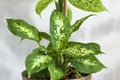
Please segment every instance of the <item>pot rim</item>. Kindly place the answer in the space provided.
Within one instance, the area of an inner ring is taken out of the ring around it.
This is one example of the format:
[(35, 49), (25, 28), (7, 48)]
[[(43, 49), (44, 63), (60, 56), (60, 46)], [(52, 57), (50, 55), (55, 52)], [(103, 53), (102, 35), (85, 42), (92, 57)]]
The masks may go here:
[(81, 79), (90, 78), (92, 77), (92, 74), (89, 74), (89, 75), (81, 77), (82, 78), (70, 79), (66, 79), (69, 80), (77, 80)]
[[(84, 76), (82, 78), (70, 79), (65, 79), (68, 80), (75, 80), (88, 78), (90, 77), (91, 79), (92, 74), (88, 74), (90, 75)], [(24, 72), (23, 70), (21, 74), (22, 76), (23, 77), (28, 78), (27, 75), (28, 74), (25, 74), (26, 69), (25, 71), (24, 69)], [(37, 79), (36, 78), (36, 80), (37, 80)]]

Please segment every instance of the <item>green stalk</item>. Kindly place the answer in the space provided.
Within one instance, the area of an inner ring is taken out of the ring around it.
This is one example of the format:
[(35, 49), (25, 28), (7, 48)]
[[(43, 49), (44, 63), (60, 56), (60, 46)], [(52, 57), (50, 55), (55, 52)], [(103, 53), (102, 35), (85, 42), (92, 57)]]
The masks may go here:
[(56, 8), (56, 10), (59, 11), (59, 9), (58, 2), (55, 0), (54, 1)]
[(63, 0), (58, 0), (59, 8), (60, 12), (63, 12)]

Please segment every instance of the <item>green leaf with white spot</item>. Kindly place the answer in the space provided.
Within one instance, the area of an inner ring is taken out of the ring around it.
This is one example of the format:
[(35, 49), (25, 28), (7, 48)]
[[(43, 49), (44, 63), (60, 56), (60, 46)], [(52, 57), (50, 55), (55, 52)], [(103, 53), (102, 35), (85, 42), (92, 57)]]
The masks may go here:
[(13, 34), (22, 38), (23, 40), (25, 38), (34, 40), (38, 42), (40, 41), (39, 34), (39, 33), (38, 29), (24, 21), (25, 20), (15, 19), (7, 19), (8, 27), (8, 28)]
[(36, 9), (35, 9), (37, 14), (40, 15), (41, 15), (41, 12), (45, 9), (46, 9), (49, 4), (53, 2), (53, 0), (39, 0), (39, 1), (36, 5)]
[(39, 53), (31, 53), (31, 54), (27, 56), (25, 63), (28, 74), (29, 77), (33, 74), (38, 72), (46, 68), (50, 65), (52, 61), (52, 57), (51, 57), (48, 55), (43, 55)]
[(102, 53), (100, 49), (100, 46), (98, 44), (94, 43), (87, 43), (87, 44), (75, 42), (70, 42), (66, 45), (66, 49), (63, 50), (64, 54), (67, 54), (65, 55), (71, 58), (77, 58), (89, 56), (100, 54)]
[(106, 68), (95, 56), (90, 56), (88, 57), (76, 59), (69, 59), (69, 60), (75, 69), (82, 73), (88, 73), (89, 74), (98, 72), (103, 69)]
[(39, 32), (39, 33), (41, 39), (45, 39), (49, 41), (50, 41), (50, 37), (47, 33), (43, 32)]
[(66, 44), (68, 40), (69, 36), (70, 38), (71, 31), (70, 33), (71, 29), (70, 31), (71, 26), (70, 28), (70, 22), (68, 18), (62, 13), (57, 11), (53, 11), (50, 18), (50, 32), (51, 36), (50, 34), (51, 38), (51, 42), (53, 46), (54, 50), (58, 51), (59, 50), (63, 48)]
[(106, 9), (103, 5), (101, 1), (102, 0), (69, 0), (70, 3), (74, 6), (80, 9), (87, 11), (94, 12), (99, 12), (107, 10)]
[(48, 68), (48, 69), (50, 73), (50, 80), (60, 80), (64, 75), (63, 71), (59, 68), (55, 66), (57, 65), (54, 64), (54, 61), (53, 64), (51, 64)]
[(95, 15), (93, 14), (91, 14), (87, 16), (82, 18), (81, 19), (76, 21), (72, 26), (71, 31), (72, 33), (78, 30), (82, 23), (88, 19), (90, 17)]

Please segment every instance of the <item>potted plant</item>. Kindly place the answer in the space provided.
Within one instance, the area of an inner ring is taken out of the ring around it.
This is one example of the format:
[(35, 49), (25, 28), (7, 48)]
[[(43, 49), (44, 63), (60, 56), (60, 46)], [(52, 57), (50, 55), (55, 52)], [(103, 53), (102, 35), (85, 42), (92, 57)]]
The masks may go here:
[[(50, 20), (50, 35), (44, 32), (39, 32), (39, 30), (35, 27), (29, 24), (23, 20), (19, 19), (7, 19), (8, 27), (9, 30), (15, 35), (21, 37), (22, 41), (24, 39), (30, 39), (36, 41), (39, 47), (33, 50), (27, 57), (25, 61), (26, 70), (22, 73), (23, 79), (24, 80), (74, 80), (91, 80), (91, 74), (94, 73), (98, 72), (103, 69), (106, 68), (95, 56), (95, 55), (102, 54), (99, 44), (95, 43), (85, 43), (79, 42), (69, 41), (69, 39), (72, 33), (78, 30), (82, 23), (87, 19), (92, 16), (94, 16), (94, 14), (91, 14), (78, 20), (73, 24), (71, 25), (70, 20), (71, 22), (72, 17), (72, 13), (71, 9), (67, 6), (67, 0), (40, 0), (36, 5), (36, 12), (39, 16), (43, 10), (51, 3), (54, 2), (56, 7), (54, 11), (51, 13)], [(71, 3), (74, 6), (85, 11), (96, 12), (101, 12), (106, 10), (106, 8), (105, 8), (100, 0), (68, 0), (70, 4)], [(46, 47), (40, 44), (41, 39), (45, 39), (49, 41), (49, 45)]]

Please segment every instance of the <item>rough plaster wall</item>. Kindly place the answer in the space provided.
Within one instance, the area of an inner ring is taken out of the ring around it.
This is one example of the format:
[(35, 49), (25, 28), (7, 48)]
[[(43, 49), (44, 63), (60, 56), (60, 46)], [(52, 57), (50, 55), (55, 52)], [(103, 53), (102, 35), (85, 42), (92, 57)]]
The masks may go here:
[[(18, 18), (26, 20), (29, 23), (36, 26), (41, 31), (47, 31), (45, 32), (49, 33), (49, 19), (50, 13), (53, 9), (50, 8), (53, 7), (54, 4), (49, 6), (49, 8), (42, 13), (42, 19), (41, 19), (35, 14), (34, 7), (37, 1), (38, 0), (0, 0), (0, 80), (21, 80), (21, 71), (25, 70), (24, 63), (25, 58), (32, 50), (33, 49), (37, 47), (37, 44), (34, 42), (29, 40), (25, 40), (22, 42), (20, 42), (20, 38), (14, 36), (8, 31), (6, 22), (6, 18)], [(107, 54), (98, 56), (98, 57), (108, 68), (98, 73), (94, 74), (93, 75), (93, 80), (120, 80), (120, 50), (120, 24), (120, 1), (118, 0), (103, 0), (104, 3), (108, 9), (109, 12), (103, 12), (98, 14), (98, 16), (92, 17), (85, 22), (81, 27), (81, 30), (78, 31), (71, 36), (71, 40), (85, 42), (93, 42), (93, 41), (97, 42), (101, 45), (102, 49), (102, 50)], [(79, 10), (74, 7), (72, 7), (73, 11), (73, 19), (72, 23), (74, 23), (74, 21), (86, 15), (89, 14), (81, 10)], [(41, 43), (47, 45), (48, 42), (44, 41)]]

